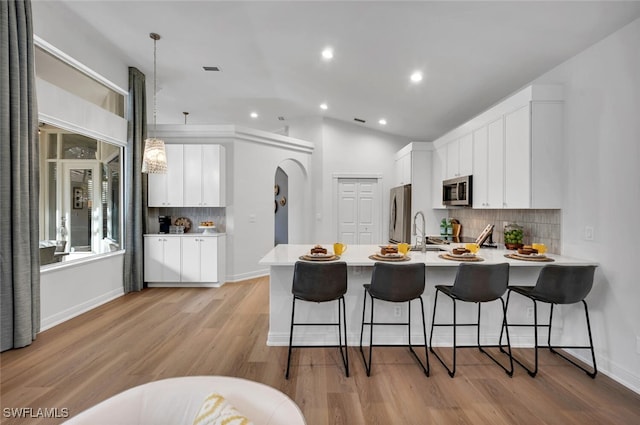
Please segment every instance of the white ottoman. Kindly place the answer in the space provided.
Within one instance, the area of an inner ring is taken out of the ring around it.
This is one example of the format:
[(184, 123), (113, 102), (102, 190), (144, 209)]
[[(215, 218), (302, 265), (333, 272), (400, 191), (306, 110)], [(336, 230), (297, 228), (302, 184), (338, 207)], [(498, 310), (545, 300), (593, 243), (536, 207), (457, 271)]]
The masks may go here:
[(120, 393), (70, 418), (65, 424), (72, 425), (82, 424), (93, 425), (163, 425), (192, 424), (206, 397), (213, 393), (219, 393), (234, 407), (257, 425), (306, 425), (305, 419), (297, 405), (284, 393), (264, 384), (240, 378), (220, 376), (195, 376), (165, 379), (144, 384)]

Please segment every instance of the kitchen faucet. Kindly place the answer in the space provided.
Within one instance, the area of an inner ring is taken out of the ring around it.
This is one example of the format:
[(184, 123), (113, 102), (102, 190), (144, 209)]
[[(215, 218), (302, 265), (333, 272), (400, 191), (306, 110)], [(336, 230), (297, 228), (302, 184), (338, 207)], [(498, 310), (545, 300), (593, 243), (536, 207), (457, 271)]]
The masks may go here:
[[(412, 233), (414, 236), (417, 235), (417, 229), (416, 220), (419, 215), (422, 219), (421, 236), (420, 240), (421, 248), (421, 252), (426, 253), (426, 222), (425, 217), (422, 211), (418, 211), (414, 216), (413, 221), (413, 231)], [(418, 242), (416, 239), (416, 247), (417, 249)]]

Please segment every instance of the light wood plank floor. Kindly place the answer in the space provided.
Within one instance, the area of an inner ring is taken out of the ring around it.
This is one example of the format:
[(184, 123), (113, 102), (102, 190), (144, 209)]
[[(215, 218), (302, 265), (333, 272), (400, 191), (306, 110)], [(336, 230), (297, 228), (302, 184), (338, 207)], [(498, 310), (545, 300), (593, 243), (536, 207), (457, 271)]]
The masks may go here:
[[(432, 377), (425, 377), (406, 348), (376, 348), (372, 376), (367, 377), (357, 348), (349, 348), (352, 377), (345, 378), (337, 349), (302, 349), (294, 351), (290, 381), (284, 379), (287, 348), (265, 346), (268, 323), (268, 279), (260, 278), (215, 289), (183, 288), (155, 288), (127, 295), (42, 333), (31, 346), (0, 354), (1, 407), (66, 408), (73, 415), (108, 397), (133, 386), (163, 378), (188, 375), (231, 375), (259, 381), (279, 389), (296, 401), (311, 425), (360, 424), (617, 424), (640, 424), (640, 397), (600, 373), (595, 380), (551, 354), (543, 351), (540, 374), (533, 380), (519, 367), (511, 379), (475, 349), (460, 350), (457, 376), (452, 380), (431, 355)], [(56, 424), (63, 420), (19, 420), (2, 417), (2, 424)]]

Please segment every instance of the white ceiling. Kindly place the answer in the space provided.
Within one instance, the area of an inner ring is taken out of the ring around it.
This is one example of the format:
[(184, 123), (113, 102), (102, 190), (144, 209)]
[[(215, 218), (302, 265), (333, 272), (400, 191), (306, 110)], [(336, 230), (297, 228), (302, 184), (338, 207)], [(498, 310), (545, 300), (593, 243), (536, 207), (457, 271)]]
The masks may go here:
[[(495, 2), (369, 1), (310, 2), (302, 1), (271, 2), (169, 1), (100, 1), (63, 1), (69, 12), (84, 20), (121, 50), (128, 63), (144, 72), (150, 84), (153, 77), (153, 43), (148, 34), (155, 31), (163, 37), (158, 43), (158, 123), (184, 123), (183, 111), (189, 111), (188, 124), (237, 124), (276, 132), (293, 120), (321, 115), (353, 123), (354, 117), (366, 120), (362, 125), (416, 140), (433, 140), (640, 16), (640, 1)], [(411, 71), (421, 69), (426, 76), (418, 86), (408, 81)], [(322, 61), (320, 53), (325, 46), (332, 46), (336, 55), (331, 62)], [(204, 72), (202, 66), (219, 66), (223, 72)], [(325, 101), (330, 108), (322, 113), (318, 106)], [(389, 124), (382, 128), (377, 121), (384, 116)], [(253, 110), (259, 113), (258, 120), (248, 117)], [(152, 111), (151, 90), (147, 102)]]

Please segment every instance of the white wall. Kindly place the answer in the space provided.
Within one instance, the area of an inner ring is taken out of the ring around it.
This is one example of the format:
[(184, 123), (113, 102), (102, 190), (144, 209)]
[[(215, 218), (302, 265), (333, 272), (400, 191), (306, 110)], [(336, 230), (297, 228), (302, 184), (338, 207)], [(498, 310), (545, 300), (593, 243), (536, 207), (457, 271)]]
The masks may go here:
[(33, 24), (34, 34), (41, 38), (63, 52), (121, 88), (128, 90), (128, 66), (121, 54), (116, 48), (97, 33), (95, 29), (80, 19), (61, 2), (38, 1), (32, 2)]
[(314, 191), (316, 195), (315, 226), (315, 237), (318, 242), (333, 241), (336, 237), (336, 226), (331, 221), (337, 195), (333, 191), (333, 174), (382, 174), (380, 193), (382, 194), (382, 232), (383, 242), (387, 242), (388, 228), (388, 218), (389, 190), (393, 187), (394, 177), (394, 156), (396, 152), (409, 143), (409, 139), (400, 137), (331, 119), (324, 118), (322, 128), (322, 142), (315, 144), (321, 146), (314, 155), (320, 154), (315, 158), (314, 165), (317, 178), (314, 184)]
[[(41, 273), (41, 329), (44, 330), (123, 294), (123, 251), (116, 253), (100, 256), (70, 264), (62, 263), (45, 267)], [(81, 22), (68, 12), (65, 6), (57, 2), (32, 2), (34, 33), (52, 46), (124, 90), (128, 88), (128, 69), (117, 51), (96, 33), (94, 29)], [(109, 113), (39, 79), (38, 84), (38, 98), (40, 118), (53, 124), (122, 145), (126, 145), (127, 130), (126, 121)]]
[(61, 323), (124, 294), (122, 278), (124, 250), (116, 253), (93, 257), (92, 259), (73, 264), (57, 263), (53, 265), (43, 267), (41, 273), (41, 331)]
[[(640, 239), (638, 220), (640, 208), (640, 20), (637, 20), (540, 77), (536, 82), (565, 84), (566, 143), (563, 188), (567, 195), (562, 213), (562, 253), (566, 255), (591, 259), (599, 262), (595, 286), (588, 298), (597, 353), (598, 366), (602, 371), (640, 393), (640, 296), (639, 271), (634, 263)], [(565, 317), (565, 335), (583, 335), (583, 316), (577, 308)], [(584, 240), (585, 226), (594, 226), (594, 241)]]
[[(273, 248), (274, 234), (274, 220), (273, 191), (276, 168), (288, 159), (286, 168), (290, 174), (289, 180), (290, 216), (301, 216), (307, 220), (303, 223), (296, 223), (297, 230), (311, 227), (312, 210), (311, 205), (311, 182), (308, 176), (311, 158), (310, 153), (292, 151), (288, 149), (237, 139), (234, 142), (234, 153), (233, 160), (235, 172), (230, 186), (234, 194), (234, 203), (227, 207), (227, 229), (228, 237), (227, 276), (229, 280), (240, 280), (262, 275), (268, 274), (268, 268), (259, 268), (258, 261)], [(290, 232), (290, 239), (301, 241), (300, 236)], [(294, 162), (300, 165), (294, 174)], [(229, 227), (229, 216), (232, 216), (232, 226)], [(306, 178), (306, 182), (299, 182), (299, 178)], [(296, 212), (296, 207), (302, 209), (302, 213)]]

